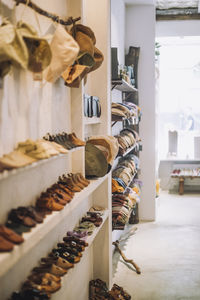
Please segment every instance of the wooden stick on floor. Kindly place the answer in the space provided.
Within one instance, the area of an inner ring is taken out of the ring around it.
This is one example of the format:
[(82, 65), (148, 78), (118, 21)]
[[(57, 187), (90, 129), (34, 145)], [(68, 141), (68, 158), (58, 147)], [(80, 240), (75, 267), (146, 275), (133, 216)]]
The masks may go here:
[(123, 252), (122, 251), (119, 246), (119, 242), (117, 239), (116, 241), (112, 243), (115, 247), (116, 250), (118, 251), (125, 262), (132, 264), (132, 266), (136, 269), (136, 273), (139, 274), (141, 274), (141, 271), (137, 264), (132, 260), (131, 259), (127, 259)]

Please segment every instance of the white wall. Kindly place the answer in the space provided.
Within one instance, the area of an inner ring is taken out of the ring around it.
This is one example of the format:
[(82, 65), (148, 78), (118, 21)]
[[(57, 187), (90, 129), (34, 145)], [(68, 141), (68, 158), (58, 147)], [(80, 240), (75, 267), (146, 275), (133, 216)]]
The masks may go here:
[(172, 20), (174, 21), (157, 21), (156, 24), (156, 37), (167, 36), (196, 36), (200, 35), (200, 20), (176, 20), (178, 21)]
[[(70, 131), (70, 120), (66, 117), (70, 107), (70, 89), (64, 86), (64, 82), (61, 78), (54, 84), (46, 83), (44, 87), (40, 82), (33, 81), (31, 72), (13, 68), (11, 73), (6, 76), (3, 83), (3, 89), (0, 89), (0, 156), (13, 150), (13, 149), (19, 141), (23, 141), (29, 138), (35, 139), (43, 136), (48, 132), (53, 133), (63, 131)], [(40, 28), (38, 28), (34, 12), (29, 8), (24, 9), (25, 5), (20, 5), (16, 8), (16, 12), (12, 13), (7, 7), (3, 5), (3, 13), (9, 16), (13, 15), (16, 20), (22, 19), (34, 26), (40, 34), (44, 34), (48, 31), (52, 33), (54, 32), (55, 28), (51, 20), (43, 16), (37, 15), (40, 24)], [(41, 7), (49, 11), (59, 15), (67, 15), (67, 2), (64, 0), (59, 1), (59, 5), (53, 0), (42, 0), (44, 1), (35, 0), (35, 3)]]
[(141, 201), (139, 208), (140, 219), (147, 220), (154, 220), (156, 216), (155, 191), (155, 77), (154, 79), (155, 69), (154, 55), (155, 31), (155, 7), (150, 5), (137, 5), (131, 6), (132, 5), (126, 7), (126, 28), (125, 26), (126, 37), (125, 44), (127, 53), (129, 46), (140, 46), (140, 52), (138, 76), (139, 82), (138, 81), (139, 95), (139, 104), (142, 110), (142, 119), (140, 123), (140, 135), (142, 140), (143, 150), (140, 154), (141, 168), (141, 173), (140, 178), (143, 182)]
[(124, 64), (125, 56), (124, 51), (125, 37), (124, 39), (125, 21), (125, 5), (123, 0), (111, 0), (111, 47), (117, 47), (118, 49), (118, 56), (119, 64)]
[[(117, 47), (118, 49), (118, 63), (124, 65), (125, 63), (125, 5), (123, 0), (111, 0), (111, 47)], [(119, 90), (113, 89), (112, 94), (112, 102), (121, 102), (122, 100), (122, 94)], [(119, 134), (120, 130), (122, 130), (122, 122), (118, 122), (113, 126), (112, 131), (112, 135), (116, 135)]]

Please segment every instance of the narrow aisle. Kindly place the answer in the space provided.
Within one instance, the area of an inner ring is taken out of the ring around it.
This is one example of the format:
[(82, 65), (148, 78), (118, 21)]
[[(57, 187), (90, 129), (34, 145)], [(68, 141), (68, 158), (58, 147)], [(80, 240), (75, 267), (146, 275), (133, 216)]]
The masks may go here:
[(158, 201), (158, 215), (159, 217), (157, 222), (151, 222), (141, 223), (137, 225), (138, 230), (135, 235), (128, 239), (124, 249), (127, 258), (133, 259), (141, 268), (142, 274), (138, 275), (130, 268), (127, 267), (120, 258), (114, 278), (114, 282), (124, 287), (131, 295), (133, 300), (151, 300), (200, 299), (200, 204), (200, 194), (186, 194), (182, 196), (162, 192)]

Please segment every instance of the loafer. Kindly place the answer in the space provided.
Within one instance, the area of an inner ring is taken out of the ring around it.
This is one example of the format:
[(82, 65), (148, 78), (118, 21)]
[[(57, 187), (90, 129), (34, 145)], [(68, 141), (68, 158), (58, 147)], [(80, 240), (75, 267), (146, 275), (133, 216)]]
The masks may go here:
[(6, 239), (4, 237), (0, 236), (0, 252), (8, 252), (13, 250), (14, 246), (14, 244)]
[(43, 291), (47, 293), (54, 293), (60, 289), (61, 287), (61, 283), (58, 283), (54, 281), (50, 281), (50, 280), (45, 283), (47, 284), (37, 284), (29, 280), (28, 280), (24, 283), (24, 287), (31, 287), (35, 288), (40, 291)]
[(63, 250), (69, 253), (79, 257), (82, 257), (82, 253), (75, 248), (71, 246), (71, 247), (65, 243), (58, 243), (57, 245), (59, 249), (61, 248)]
[(56, 276), (62, 276), (66, 274), (67, 272), (67, 270), (62, 268), (58, 266), (53, 263), (43, 263), (38, 267), (34, 267), (32, 271), (36, 273), (48, 273), (52, 274)]
[(14, 232), (14, 231), (3, 225), (0, 225), (0, 236), (4, 238), (10, 242), (15, 244), (19, 244), (23, 242), (24, 241), (23, 237), (22, 237)]
[(27, 212), (26, 210), (16, 209), (12, 209), (9, 214), (8, 216), (8, 220), (10, 220), (16, 223), (19, 223), (24, 225), (28, 227), (32, 227), (36, 226), (36, 224), (37, 222), (29, 216), (28, 217)]
[(67, 269), (75, 267), (73, 266), (75, 265), (71, 263), (64, 259), (60, 257), (53, 256), (49, 256), (49, 257), (42, 258), (41, 261), (43, 263), (52, 263), (58, 266), (59, 267), (60, 267), (67, 270)]
[(88, 246), (88, 243), (85, 241), (81, 239), (74, 236), (68, 236), (66, 237), (65, 238), (64, 236), (63, 241), (67, 243), (72, 242), (74, 242), (79, 245), (86, 247)]

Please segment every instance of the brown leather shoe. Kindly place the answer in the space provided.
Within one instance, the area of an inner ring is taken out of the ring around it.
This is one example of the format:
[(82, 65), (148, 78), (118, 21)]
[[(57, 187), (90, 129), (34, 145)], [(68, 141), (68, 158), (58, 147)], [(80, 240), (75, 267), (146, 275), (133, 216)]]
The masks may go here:
[(37, 284), (30, 280), (28, 280), (24, 283), (23, 288), (30, 287), (35, 288), (40, 291), (44, 291), (48, 293), (53, 293), (57, 291), (61, 288), (61, 283), (60, 283), (53, 281), (48, 280), (44, 281), (43, 280), (41, 284)]
[(68, 177), (72, 179), (72, 181), (74, 184), (75, 185), (76, 185), (82, 189), (86, 188), (85, 187), (85, 185), (80, 181), (78, 179), (76, 175), (77, 174), (73, 174), (71, 173), (67, 175), (69, 176)]
[(72, 178), (68, 177), (64, 175), (62, 176), (62, 180), (66, 183), (70, 190), (72, 190), (74, 192), (80, 192), (82, 189), (77, 185), (73, 182)]
[(84, 146), (86, 143), (82, 140), (81, 140), (78, 138), (77, 137), (75, 133), (71, 133), (73, 134), (69, 134), (68, 137), (71, 142), (77, 146)]
[(75, 265), (71, 263), (64, 259), (60, 257), (52, 257), (54, 256), (50, 257), (42, 258), (41, 261), (45, 263), (52, 263), (58, 266), (59, 267), (60, 267), (67, 270), (67, 269), (75, 267), (73, 266)]
[(52, 211), (59, 211), (63, 209), (64, 207), (65, 206), (58, 203), (51, 197), (41, 197), (39, 198), (38, 198), (36, 202), (36, 206), (43, 208), (47, 208), (51, 210)]
[(14, 246), (15, 245), (1, 236), (0, 237), (0, 252), (5, 252), (12, 251)]
[(31, 281), (38, 284), (43, 284), (43, 281), (48, 280), (57, 282), (61, 282), (61, 278), (58, 276), (54, 275), (50, 273), (33, 273), (27, 278)]
[(62, 276), (66, 274), (67, 272), (67, 270), (58, 266), (51, 262), (49, 263), (42, 263), (39, 267), (35, 267), (33, 270), (33, 272), (38, 273), (48, 273), (52, 274), (56, 276)]
[(85, 178), (81, 173), (76, 173), (80, 178), (82, 181), (83, 179), (83, 182), (86, 182), (84, 183), (89, 185), (90, 183), (90, 181)]
[(19, 244), (23, 242), (24, 241), (23, 237), (22, 237), (14, 232), (14, 231), (10, 229), (3, 225), (0, 225), (0, 236), (4, 238), (10, 242), (15, 244)]

